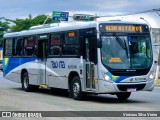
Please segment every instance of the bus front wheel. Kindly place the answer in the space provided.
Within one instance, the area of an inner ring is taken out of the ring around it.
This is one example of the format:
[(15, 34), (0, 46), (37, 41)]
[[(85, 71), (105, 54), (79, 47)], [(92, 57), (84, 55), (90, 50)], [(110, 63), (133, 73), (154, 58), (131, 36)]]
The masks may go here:
[(116, 93), (117, 96), (119, 100), (126, 100), (130, 97), (131, 93), (132, 92), (119, 92), (121, 93)]
[(71, 94), (70, 92), (72, 98), (76, 100), (81, 100), (83, 98), (83, 94), (81, 90), (81, 86), (80, 79), (78, 76), (75, 76), (72, 80), (70, 90)]

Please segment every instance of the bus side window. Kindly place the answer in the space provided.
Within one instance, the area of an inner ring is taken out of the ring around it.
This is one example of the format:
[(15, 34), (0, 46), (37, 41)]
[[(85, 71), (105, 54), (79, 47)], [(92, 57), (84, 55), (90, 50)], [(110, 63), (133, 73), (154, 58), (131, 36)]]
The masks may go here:
[(13, 48), (13, 56), (21, 56), (22, 54), (22, 52), (21, 52), (23, 49), (23, 40), (20, 38), (16, 38), (18, 39), (14, 39)]
[(35, 42), (36, 44), (34, 37), (29, 37), (24, 39), (24, 44), (23, 55), (26, 56), (34, 56), (35, 54)]
[(56, 33), (56, 34), (51, 35), (50, 46), (49, 54), (52, 55), (61, 55), (62, 48), (61, 45), (61, 34), (60, 33)]
[(69, 31), (71, 32), (67, 32), (63, 35), (65, 35), (65, 41), (63, 47), (63, 54), (66, 55), (78, 55), (79, 48), (78, 41), (79, 41), (78, 36), (78, 32), (76, 31)]
[(6, 39), (4, 45), (5, 43), (4, 48), (4, 56), (11, 56), (12, 54), (12, 49), (13, 43), (13, 39)]

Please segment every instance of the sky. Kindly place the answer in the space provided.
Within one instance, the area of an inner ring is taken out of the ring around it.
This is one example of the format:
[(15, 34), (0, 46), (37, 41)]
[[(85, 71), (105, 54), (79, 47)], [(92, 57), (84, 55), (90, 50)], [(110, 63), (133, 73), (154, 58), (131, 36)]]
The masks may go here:
[[(3, 17), (11, 19), (22, 18), (26, 18), (30, 13), (33, 17), (34, 16), (41, 14), (51, 14), (53, 10), (54, 11), (62, 11), (69, 12), (70, 16), (76, 13), (87, 13), (101, 15), (114, 15), (128, 13), (136, 12), (154, 9), (160, 8), (160, 0), (0, 0), (0, 17)], [(133, 21), (144, 22), (146, 21), (140, 19), (140, 17), (142, 17), (154, 28), (160, 28), (160, 16), (155, 12), (151, 12), (153, 13), (140, 14), (136, 15), (113, 17), (100, 18), (99, 20), (118, 19), (124, 20), (126, 21), (130, 20)]]

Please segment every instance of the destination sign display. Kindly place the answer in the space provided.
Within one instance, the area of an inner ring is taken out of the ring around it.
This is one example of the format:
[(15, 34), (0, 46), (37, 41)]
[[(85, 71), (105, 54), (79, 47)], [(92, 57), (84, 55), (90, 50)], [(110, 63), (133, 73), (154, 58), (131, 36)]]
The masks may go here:
[(142, 27), (140, 26), (129, 26), (125, 25), (121, 26), (114, 25), (110, 26), (112, 25), (106, 25), (106, 28), (105, 26), (106, 31), (123, 31), (136, 32), (142, 32)]
[(70, 37), (75, 37), (75, 32), (69, 32), (68, 35)]
[(100, 31), (105, 32), (129, 32), (136, 33), (149, 32), (149, 29), (147, 25), (125, 25), (121, 24), (123, 25), (119, 24), (117, 25), (109, 24), (101, 24), (100, 27)]

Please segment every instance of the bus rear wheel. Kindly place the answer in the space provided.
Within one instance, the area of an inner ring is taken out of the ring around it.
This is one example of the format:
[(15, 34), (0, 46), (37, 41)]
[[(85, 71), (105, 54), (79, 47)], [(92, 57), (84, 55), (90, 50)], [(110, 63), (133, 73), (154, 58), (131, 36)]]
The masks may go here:
[(28, 74), (29, 73), (25, 72), (22, 77), (22, 89), (26, 91), (27, 92), (31, 91), (32, 87), (29, 83), (29, 79)]
[(72, 98), (76, 100), (81, 100), (82, 99), (84, 94), (82, 93), (81, 88), (80, 78), (77, 76), (75, 76), (72, 80), (70, 90), (71, 94), (70, 92)]
[(117, 96), (119, 100), (124, 101), (122, 100), (126, 100), (130, 97), (131, 93), (132, 92), (119, 92), (121, 93), (116, 93)]

